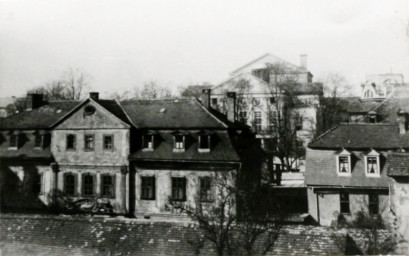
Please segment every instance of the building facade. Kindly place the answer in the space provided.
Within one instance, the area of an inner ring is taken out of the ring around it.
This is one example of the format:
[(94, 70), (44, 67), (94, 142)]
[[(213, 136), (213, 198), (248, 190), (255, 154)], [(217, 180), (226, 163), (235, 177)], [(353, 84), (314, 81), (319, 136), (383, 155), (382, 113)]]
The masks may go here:
[[(89, 98), (82, 102), (76, 101), (44, 102), (29, 110), (5, 119), (0, 125), (2, 140), (0, 145), (2, 210), (21, 208), (46, 208), (53, 204), (64, 205), (81, 202), (94, 202), (94, 206), (99, 205), (109, 206), (115, 213), (149, 217), (160, 217), (173, 215), (168, 206), (169, 200), (183, 201), (194, 203), (198, 200), (208, 203), (216, 202), (218, 193), (214, 185), (216, 177), (221, 174), (229, 176), (229, 180), (234, 183), (246, 161), (241, 161), (249, 151), (257, 152), (255, 145), (243, 144), (248, 138), (244, 130), (233, 127), (227, 120), (219, 119), (195, 99), (143, 100), (122, 101), (102, 100), (98, 98), (98, 93), (91, 93)], [(250, 177), (257, 177), (256, 169)], [(35, 202), (39, 202), (36, 207), (31, 207)]]

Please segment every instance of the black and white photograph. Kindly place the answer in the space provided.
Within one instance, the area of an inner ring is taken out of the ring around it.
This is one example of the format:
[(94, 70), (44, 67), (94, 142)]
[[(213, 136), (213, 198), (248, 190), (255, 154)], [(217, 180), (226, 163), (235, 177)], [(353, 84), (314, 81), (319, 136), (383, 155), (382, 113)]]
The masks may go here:
[(59, 256), (134, 255), (152, 256), (370, 255), (409, 255), (409, 0), (339, 0), (217, 0), (0, 0), (0, 256), (54, 255)]

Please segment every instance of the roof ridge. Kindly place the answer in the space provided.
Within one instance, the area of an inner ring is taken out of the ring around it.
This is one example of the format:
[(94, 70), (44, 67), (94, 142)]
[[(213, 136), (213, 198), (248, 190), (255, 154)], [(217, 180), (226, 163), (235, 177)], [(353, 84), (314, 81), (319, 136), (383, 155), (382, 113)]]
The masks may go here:
[(176, 97), (172, 98), (164, 98), (148, 99), (130, 99), (120, 101), (122, 102), (130, 102), (147, 101), (163, 101), (168, 100), (166, 101), (179, 100), (191, 100), (187, 97)]
[(227, 128), (228, 128), (228, 125), (224, 122), (211, 113), (210, 111), (199, 102), (199, 100), (194, 97), (190, 98), (203, 109), (212, 117), (217, 121)]

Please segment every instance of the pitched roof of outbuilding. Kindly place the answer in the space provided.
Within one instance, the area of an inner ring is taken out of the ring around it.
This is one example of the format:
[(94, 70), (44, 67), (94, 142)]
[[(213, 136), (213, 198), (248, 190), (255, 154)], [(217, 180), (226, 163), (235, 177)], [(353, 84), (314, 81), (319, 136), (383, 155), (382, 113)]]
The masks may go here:
[(185, 129), (205, 128), (212, 129), (223, 129), (227, 128), (227, 125), (208, 111), (194, 98), (188, 99), (175, 99), (153, 100), (132, 100), (120, 102), (122, 107), (130, 118), (133, 124), (138, 128)]
[(367, 148), (384, 149), (409, 148), (409, 133), (400, 134), (398, 125), (392, 124), (384, 124), (354, 123), (341, 123), (341, 124), (327, 131), (312, 141), (309, 145), (310, 148), (332, 148), (336, 149), (343, 148), (358, 149)]
[(386, 162), (387, 174), (390, 176), (409, 176), (409, 153), (403, 153), (393, 152), (388, 158)]

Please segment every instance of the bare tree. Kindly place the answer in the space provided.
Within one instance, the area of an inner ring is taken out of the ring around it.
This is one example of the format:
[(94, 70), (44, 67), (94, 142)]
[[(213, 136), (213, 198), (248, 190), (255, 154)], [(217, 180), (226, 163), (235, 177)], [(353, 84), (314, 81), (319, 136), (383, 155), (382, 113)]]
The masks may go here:
[(89, 89), (90, 76), (86, 73), (77, 68), (78, 69), (69, 68), (65, 73), (63, 76), (62, 82), (64, 83), (65, 91), (67, 99), (76, 100), (77, 100), (81, 99), (85, 92), (85, 91)]
[(333, 73), (329, 74), (322, 80), (325, 85), (324, 88), (324, 97), (321, 97), (320, 104), (316, 106), (317, 116), (317, 122), (315, 136), (319, 136), (319, 135), (343, 121), (347, 121), (346, 111), (343, 105), (343, 98), (350, 95), (351, 87), (346, 78), (339, 74)]
[[(169, 206), (171, 210), (189, 216), (199, 227), (203, 234), (203, 238), (197, 236), (196, 241), (190, 241), (190, 243), (197, 246), (197, 250), (199, 253), (205, 242), (210, 242), (216, 249), (218, 255), (232, 254), (237, 255), (241, 254), (252, 255), (255, 253), (264, 254), (274, 245), (282, 224), (274, 223), (265, 217), (255, 216), (251, 202), (254, 202), (252, 194), (238, 189), (231, 173), (223, 172), (215, 172), (212, 183), (215, 192), (215, 196), (213, 202), (202, 202), (200, 192), (195, 196), (194, 202), (184, 202), (169, 200)], [(265, 242), (258, 248), (255, 247), (256, 241), (262, 240)], [(240, 210), (236, 209), (238, 200), (240, 203)]]
[(135, 89), (134, 92), (134, 98), (143, 99), (157, 99), (162, 98), (171, 97), (171, 92), (168, 88), (161, 86), (155, 81), (149, 81), (144, 83), (143, 87), (141, 90)]

